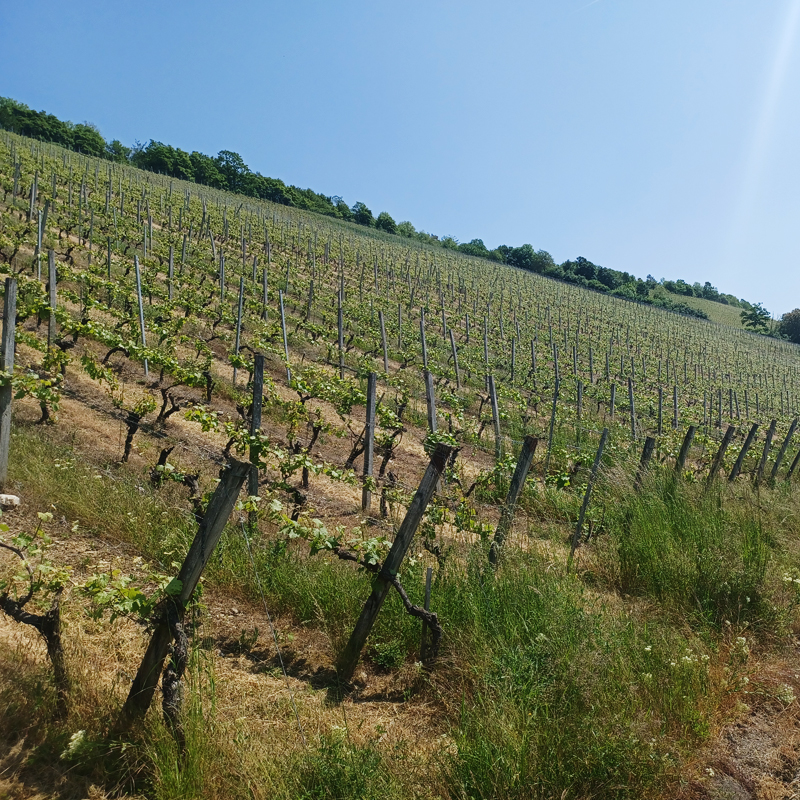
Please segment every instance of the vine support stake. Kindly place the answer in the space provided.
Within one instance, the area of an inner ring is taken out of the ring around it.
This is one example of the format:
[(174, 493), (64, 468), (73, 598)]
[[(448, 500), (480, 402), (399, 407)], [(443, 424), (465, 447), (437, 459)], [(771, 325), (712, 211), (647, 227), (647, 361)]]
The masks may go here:
[(55, 316), (57, 297), (57, 280), (55, 260), (55, 254), (52, 249), (48, 251), (48, 272), (49, 306), (48, 337), (48, 350), (53, 346), (57, 333), (56, 314)]
[(461, 387), (461, 381), (457, 351), (453, 329), (449, 328), (449, 335), (456, 379), (456, 385), (459, 390)]
[(372, 591), (363, 608), (347, 644), (337, 662), (336, 667), (340, 680), (346, 683), (352, 678), (361, 653), (385, 599), (399, 571), (400, 567), (427, 506), (432, 497), (447, 462), (454, 448), (440, 442), (436, 447), (422, 480), (414, 496), (390, 550), (379, 572), (374, 579)]
[(729, 482), (733, 482), (739, 475), (745, 458), (753, 442), (759, 428), (758, 423), (754, 423), (751, 427), (749, 432), (728, 478)]
[(711, 486), (720, 468), (726, 451), (736, 432), (736, 427), (730, 424), (726, 430), (719, 448), (712, 464), (706, 483), (706, 490)]
[(285, 315), (283, 290), (279, 290), (279, 300), (281, 323), (285, 357), (286, 363), (287, 382), (291, 383), (291, 372), (289, 364), (289, 355), (287, 333)]
[(771, 476), (771, 480), (774, 482), (776, 478), (784, 457), (798, 424), (798, 420), (796, 417), (791, 424), (788, 432), (781, 446), (772, 469)]
[(685, 465), (696, 431), (696, 426), (690, 425), (686, 432), (675, 466), (675, 470), (679, 475), (683, 472)]
[(381, 336), (383, 358), (384, 368), (384, 372), (388, 375), (389, 370), (388, 361), (387, 341), (386, 337), (385, 322), (383, 310), (379, 310), (379, 320)]
[[(5, 290), (3, 307), (2, 350), (0, 354), (0, 369), (13, 376), (14, 366), (17, 286), (16, 279), (8, 277), (5, 281)], [(0, 488), (5, 492), (8, 476), (8, 465), (11, 425), (11, 411), (13, 390), (10, 377), (7, 382), (0, 386)]]
[(511, 482), (507, 496), (489, 553), (489, 560), (492, 565), (496, 565), (499, 553), (511, 528), (515, 512), (517, 502), (522, 490), (533, 460), (539, 439), (532, 436), (525, 436), (523, 444)]
[(756, 477), (756, 485), (759, 485), (763, 479), (764, 474), (770, 451), (773, 437), (776, 429), (777, 421), (773, 419), (768, 430), (761, 459), (758, 466)]
[(234, 460), (223, 474), (176, 579), (181, 582), (179, 593), (167, 599), (156, 623), (153, 633), (122, 710), (118, 726), (122, 730), (127, 729), (135, 719), (143, 717), (149, 707), (158, 684), (158, 680), (172, 641), (172, 629), (169, 618), (170, 605), (181, 617), (220, 538), (243, 484), (249, 473), (251, 464)]
[[(244, 277), (240, 275), (240, 280), (238, 302), (238, 307), (235, 342), (235, 356), (238, 357), (240, 351), (241, 333), (243, 307), (244, 291)], [(237, 380), (238, 367), (234, 364), (233, 377), (233, 385), (235, 388)]]
[(604, 428), (602, 434), (587, 486), (575, 531), (572, 538), (569, 560), (568, 564), (571, 565), (575, 551), (580, 541), (580, 537), (587, 509), (590, 501), (592, 489), (598, 473), (603, 453), (609, 434), (608, 428)]
[[(253, 395), (250, 430), (251, 436), (255, 436), (261, 428), (263, 393), (264, 355), (258, 352), (254, 358), (253, 385)], [(257, 451), (256, 446), (251, 444), (249, 455), (251, 464), (248, 480), (248, 496), (258, 496), (259, 484), (259, 471), (257, 465)]]
[(374, 470), (374, 448), (376, 400), (377, 376), (375, 372), (370, 372), (367, 381), (366, 418), (366, 423), (364, 439), (364, 463), (363, 474), (364, 484), (362, 490), (362, 510), (370, 512), (372, 494), (370, 486)]
[(499, 410), (495, 382), (494, 377), (491, 373), (488, 377), (488, 383), (490, 398), (493, 421), (493, 425), (495, 438), (495, 458), (499, 461), (502, 455), (502, 441), (500, 425)]
[[(136, 287), (137, 292), (139, 320), (141, 333), (141, 339), (142, 347), (146, 349), (146, 337), (144, 321), (140, 268), (137, 254), (134, 256), (134, 260)], [(147, 357), (144, 358), (144, 373), (146, 379), (149, 374)]]
[(634, 485), (637, 492), (641, 490), (644, 477), (646, 473), (655, 448), (656, 438), (649, 436), (646, 438), (641, 458)]

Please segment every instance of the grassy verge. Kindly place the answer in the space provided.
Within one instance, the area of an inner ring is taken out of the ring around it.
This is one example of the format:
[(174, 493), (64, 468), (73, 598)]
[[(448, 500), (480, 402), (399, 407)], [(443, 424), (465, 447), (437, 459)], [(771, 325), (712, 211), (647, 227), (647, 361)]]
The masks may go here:
[[(79, 741), (63, 767), (102, 783), (162, 799), (184, 797), (282, 797), (629, 798), (656, 795), (679, 771), (687, 755), (707, 738), (746, 690), (750, 650), (779, 647), (794, 619), (797, 568), (795, 500), (784, 487), (755, 494), (741, 486), (709, 492), (655, 474), (638, 494), (608, 481), (597, 488), (596, 507), (609, 506), (593, 542), (583, 550), (577, 571), (567, 571), (563, 548), (533, 539), (527, 551), (507, 549), (497, 572), (487, 566), (485, 543), (455, 546), (436, 572), (432, 603), (447, 631), (442, 658), (434, 673), (408, 685), (408, 696), (438, 705), (440, 735), (427, 741), (428, 760), (411, 768), (404, 746), (387, 747), (376, 738), (352, 736), (347, 727), (316, 730), (305, 748), (285, 732), (261, 737), (216, 710), (217, 687), (211, 655), (201, 637), (195, 638), (187, 715), (188, 755), (183, 761), (154, 709), (144, 732), (123, 743), (109, 744), (103, 733), (120, 697), (78, 683), (68, 719), (54, 721), (46, 671), (19, 650), (2, 656), (2, 682), (3, 736), (12, 740), (20, 720), (36, 745), (32, 759), (60, 758), (77, 730), (87, 730), (87, 745)], [(51, 440), (46, 429), (21, 427), (14, 433), (12, 475), (32, 508), (55, 506), (56, 513), (116, 543), (121, 542), (167, 569), (184, 553), (194, 529), (179, 486), (157, 493), (134, 471), (87, 462), (86, 455)], [(348, 565), (279, 541), (266, 530), (252, 542), (256, 567), (270, 609), (325, 630), (334, 653), (343, 645), (369, 589), (369, 577)], [(366, 655), (383, 670), (407, 669), (416, 658), (420, 627), (392, 596), (382, 612)], [(206, 587), (255, 600), (259, 595), (244, 540), (232, 524), (208, 568)], [(550, 488), (528, 501), (534, 517), (561, 520), (561, 537), (570, 529), (578, 503), (574, 494)], [(413, 600), (422, 597), (424, 561), (406, 564), (402, 579)], [(73, 607), (74, 624), (80, 624), (80, 608)]]

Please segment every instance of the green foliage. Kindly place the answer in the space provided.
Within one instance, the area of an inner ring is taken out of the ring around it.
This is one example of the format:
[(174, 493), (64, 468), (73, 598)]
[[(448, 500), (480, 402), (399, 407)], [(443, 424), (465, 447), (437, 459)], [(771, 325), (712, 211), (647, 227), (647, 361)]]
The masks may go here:
[(765, 333), (768, 331), (771, 318), (770, 313), (765, 309), (761, 303), (756, 303), (749, 308), (742, 311), (740, 316), (744, 327), (748, 328), (758, 333)]
[(383, 760), (377, 748), (371, 743), (358, 747), (349, 741), (345, 730), (340, 729), (322, 737), (317, 748), (311, 749), (299, 765), (299, 781), (301, 788), (297, 796), (299, 800), (379, 800), (395, 794), (392, 780), (383, 765)]
[(781, 318), (780, 327), (780, 332), (793, 343), (800, 344), (800, 309), (794, 309), (793, 311), (785, 313)]
[(672, 478), (649, 483), (646, 491), (615, 504), (612, 546), (606, 553), (616, 563), (620, 590), (628, 594), (646, 594), (674, 609), (693, 616), (703, 624), (722, 626), (726, 620), (740, 625), (770, 618), (769, 608), (764, 604), (766, 571), (769, 557), (767, 541), (758, 520), (738, 511), (727, 511), (712, 497), (699, 498)]

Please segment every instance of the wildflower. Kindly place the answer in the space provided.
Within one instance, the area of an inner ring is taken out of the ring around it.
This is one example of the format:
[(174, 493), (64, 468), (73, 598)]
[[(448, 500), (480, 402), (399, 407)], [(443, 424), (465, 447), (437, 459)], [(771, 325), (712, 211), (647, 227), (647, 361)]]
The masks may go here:
[(650, 652), (652, 651), (652, 646), (650, 645), (648, 645), (644, 647), (644, 651), (649, 653)]
[(62, 753), (60, 757), (63, 761), (73, 757), (80, 752), (80, 751), (86, 743), (86, 730), (80, 730), (74, 733), (73, 733), (66, 748)]
[(786, 684), (781, 684), (776, 694), (777, 699), (786, 705), (792, 704), (795, 700), (794, 692), (792, 687)]

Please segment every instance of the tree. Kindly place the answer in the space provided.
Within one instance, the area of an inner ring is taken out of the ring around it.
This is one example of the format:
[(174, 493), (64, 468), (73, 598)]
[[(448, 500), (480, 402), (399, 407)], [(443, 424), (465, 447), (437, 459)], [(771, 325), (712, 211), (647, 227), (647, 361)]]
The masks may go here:
[(214, 160), (219, 171), (224, 177), (227, 183), (227, 188), (231, 191), (238, 191), (245, 177), (250, 171), (243, 159), (238, 153), (222, 149)]
[(397, 225), (394, 219), (387, 212), (383, 211), (378, 216), (375, 223), (375, 227), (388, 233), (393, 234), (397, 234)]
[(790, 312), (783, 314), (779, 327), (780, 332), (784, 335), (791, 341), (800, 345), (800, 307)]
[(415, 226), (409, 221), (401, 221), (397, 226), (397, 233), (402, 236), (409, 238), (415, 237), (416, 231)]
[(765, 309), (761, 303), (756, 303), (749, 309), (741, 311), (741, 319), (743, 326), (759, 333), (767, 333), (771, 317), (770, 313)]
[(125, 163), (129, 160), (131, 153), (131, 148), (124, 145), (117, 139), (115, 139), (105, 145), (105, 157), (113, 162)]
[(372, 227), (375, 221), (372, 212), (364, 203), (359, 201), (354, 204), (352, 208), (353, 221), (361, 225)]

